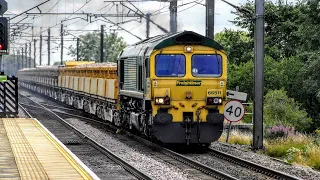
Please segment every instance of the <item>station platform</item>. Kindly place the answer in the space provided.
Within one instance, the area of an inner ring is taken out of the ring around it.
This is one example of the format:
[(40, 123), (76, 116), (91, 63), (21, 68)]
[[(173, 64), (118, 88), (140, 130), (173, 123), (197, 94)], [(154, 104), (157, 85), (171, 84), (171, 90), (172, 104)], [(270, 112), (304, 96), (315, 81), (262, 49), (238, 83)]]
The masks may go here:
[(57, 179), (61, 180), (66, 179), (70, 180), (81, 179), (100, 179), (84, 164), (65, 146), (36, 119), (18, 118), (0, 118), (0, 179), (25, 179), (36, 180), (51, 179), (49, 180)]

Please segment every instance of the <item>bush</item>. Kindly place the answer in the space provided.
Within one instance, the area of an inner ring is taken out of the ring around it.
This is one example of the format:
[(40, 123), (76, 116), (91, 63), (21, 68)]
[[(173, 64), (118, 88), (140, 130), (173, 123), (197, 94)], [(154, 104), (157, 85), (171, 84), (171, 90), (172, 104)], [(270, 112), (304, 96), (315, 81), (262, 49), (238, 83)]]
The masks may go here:
[(320, 170), (320, 155), (319, 157), (320, 151), (320, 146), (318, 145), (309, 145), (306, 150), (306, 164), (311, 167), (316, 168), (314, 169)]
[(266, 138), (272, 139), (281, 138), (286, 138), (286, 137), (294, 135), (295, 131), (293, 127), (292, 128), (290, 127), (286, 127), (281, 125), (279, 126), (273, 126), (272, 128), (268, 128), (266, 131)]
[(303, 109), (300, 108), (300, 104), (294, 101), (294, 99), (288, 97), (283, 89), (279, 89), (281, 90), (271, 90), (265, 95), (264, 108), (264, 121), (266, 126), (282, 125), (294, 127), (299, 131), (305, 131), (309, 126), (312, 120), (310, 120), (312, 119), (307, 117), (307, 112)]
[(307, 145), (312, 144), (312, 138), (310, 138), (301, 134), (296, 134), (296, 135), (285, 138), (270, 139), (266, 144), (266, 151), (265, 149), (266, 154), (270, 156), (275, 157), (285, 158), (287, 155), (289, 149), (294, 147), (295, 148), (302, 149), (307, 146)]
[(291, 148), (287, 151), (287, 153), (286, 162), (291, 163), (289, 164), (296, 163), (303, 164), (303, 151), (300, 149), (293, 147)]

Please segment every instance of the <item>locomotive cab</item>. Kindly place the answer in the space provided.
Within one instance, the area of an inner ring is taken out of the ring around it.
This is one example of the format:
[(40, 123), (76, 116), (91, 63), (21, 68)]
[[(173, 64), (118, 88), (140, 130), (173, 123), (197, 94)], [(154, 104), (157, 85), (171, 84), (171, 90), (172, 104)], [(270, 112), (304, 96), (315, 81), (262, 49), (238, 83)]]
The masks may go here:
[[(138, 43), (128, 48), (120, 55), (118, 63), (118, 76), (120, 84), (119, 101), (121, 105), (120, 112), (121, 117), (138, 130), (143, 131), (146, 135), (154, 137), (162, 143), (171, 144), (208, 144), (219, 139), (223, 130), (223, 124), (224, 118), (223, 114), (226, 97), (226, 88), (227, 68), (226, 55), (221, 46), (214, 41), (196, 33), (189, 31), (154, 37)], [(132, 57), (135, 52), (137, 57)]]
[(225, 54), (212, 48), (200, 45), (176, 45), (156, 51), (152, 57), (150, 63), (152, 91), (151, 97), (152, 101), (153, 129), (155, 134), (162, 142), (173, 143), (181, 143), (182, 140), (187, 143), (206, 144), (217, 140), (221, 135), (223, 128), (223, 110), (226, 93), (226, 59)]

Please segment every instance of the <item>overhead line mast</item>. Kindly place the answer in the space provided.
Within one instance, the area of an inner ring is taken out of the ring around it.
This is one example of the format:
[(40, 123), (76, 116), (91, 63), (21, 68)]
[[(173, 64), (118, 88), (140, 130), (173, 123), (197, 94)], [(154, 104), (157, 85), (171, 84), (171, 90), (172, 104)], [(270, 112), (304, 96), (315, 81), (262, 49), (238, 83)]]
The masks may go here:
[(104, 58), (104, 50), (103, 52), (104, 48), (104, 25), (101, 25), (101, 29), (100, 44), (100, 56), (101, 54), (100, 59), (100, 63), (102, 63)]
[(264, 33), (265, 13), (264, 0), (255, 0), (255, 13), (251, 12), (251, 11), (241, 7), (232, 4), (224, 0), (221, 0), (228, 4), (238, 10), (238, 11), (252, 16), (255, 21), (254, 40), (254, 98), (253, 121), (253, 138), (252, 149), (254, 150), (263, 149), (263, 114), (264, 80), (264, 38), (265, 34)]
[(48, 32), (48, 43), (47, 41), (48, 45), (48, 63), (49, 67), (51, 63), (50, 60), (51, 62), (50, 56), (50, 52), (51, 54), (50, 49), (50, 44), (51, 40), (50, 42), (51, 31), (49, 27)]
[(254, 110), (253, 114), (254, 118), (253, 135), (253, 149), (263, 149), (263, 117), (264, 83), (264, 0), (255, 0), (255, 39), (254, 43), (255, 55), (254, 78)]
[(60, 65), (63, 65), (63, 24), (61, 24), (61, 60)]
[(214, 39), (214, 20), (215, 4), (215, 0), (206, 0), (206, 36), (211, 39)]

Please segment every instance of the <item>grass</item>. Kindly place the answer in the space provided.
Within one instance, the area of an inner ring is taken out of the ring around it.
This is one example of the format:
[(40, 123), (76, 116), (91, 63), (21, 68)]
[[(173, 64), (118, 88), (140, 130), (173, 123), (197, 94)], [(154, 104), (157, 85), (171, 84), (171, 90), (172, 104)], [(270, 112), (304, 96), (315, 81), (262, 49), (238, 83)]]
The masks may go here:
[[(274, 139), (270, 139), (266, 138), (264, 140), (264, 148), (263, 153), (267, 155), (272, 157), (279, 158), (291, 164), (297, 164), (305, 166), (308, 166), (320, 171), (320, 136), (307, 135), (303, 134), (296, 134), (291, 136)], [(245, 145), (251, 145), (252, 139), (252, 133), (243, 133), (239, 131), (232, 131), (230, 134), (228, 143), (232, 144)], [(226, 142), (226, 132), (225, 131), (219, 140), (221, 142)]]
[[(250, 145), (252, 140), (252, 134), (250, 133), (243, 133), (239, 131), (235, 130), (232, 130), (230, 133), (228, 141), (228, 143), (232, 144), (245, 145)], [(226, 142), (227, 136), (227, 132), (224, 132), (219, 140), (221, 142)]]
[(311, 144), (312, 144), (312, 140), (306, 136), (304, 135), (293, 135), (295, 136), (290, 136), (286, 138), (272, 139), (268, 140), (267, 138), (265, 144), (266, 148), (265, 153), (273, 157), (285, 158), (288, 152), (288, 150), (292, 148), (303, 149), (306, 145)]

